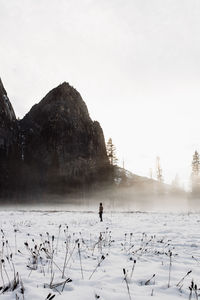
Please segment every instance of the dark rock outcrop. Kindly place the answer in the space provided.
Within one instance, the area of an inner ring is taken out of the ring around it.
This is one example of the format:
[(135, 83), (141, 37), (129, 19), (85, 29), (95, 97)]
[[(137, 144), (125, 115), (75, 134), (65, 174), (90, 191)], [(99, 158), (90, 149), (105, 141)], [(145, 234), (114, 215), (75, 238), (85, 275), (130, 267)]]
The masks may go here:
[(54, 189), (63, 191), (76, 188), (81, 188), (99, 182), (103, 179), (104, 170), (108, 165), (106, 150), (103, 133), (101, 128), (98, 122), (93, 122), (90, 117), (86, 106), (79, 93), (72, 87), (68, 83), (64, 82), (45, 96), (39, 104), (34, 105), (30, 111), (20, 123), (20, 128), (23, 133), (24, 145), (24, 164), (31, 166), (32, 174), (31, 183), (36, 181), (49, 189)]
[(8, 97), (1, 80), (0, 78), (0, 147), (3, 148), (8, 148), (13, 142), (13, 132), (16, 127), (16, 119), (14, 111)]
[(14, 180), (16, 169), (16, 164), (18, 164), (19, 154), (17, 145), (18, 135), (18, 126), (14, 111), (8, 97), (3, 85), (3, 84), (0, 78), (0, 193), (5, 195), (9, 192), (11, 185), (14, 191), (14, 184), (15, 178)]
[[(5, 167), (2, 173), (4, 177), (7, 167), (7, 179), (10, 184), (10, 189), (13, 189), (13, 177), (17, 170), (17, 175), (15, 179), (15, 188), (22, 194), (37, 191), (61, 193), (71, 192), (90, 189), (109, 181), (109, 164), (107, 156), (103, 132), (98, 122), (91, 120), (86, 105), (77, 91), (66, 82), (49, 92), (38, 104), (34, 105), (26, 116), (22, 120), (17, 121), (15, 115), (4, 88), (0, 81), (0, 119), (1, 123), (0, 132), (0, 141), (4, 149), (12, 148), (7, 155), (9, 159), (5, 161)], [(1, 184), (8, 188), (2, 178), (0, 180)], [(11, 156), (11, 163), (7, 166)], [(13, 150), (14, 156), (10, 155)]]

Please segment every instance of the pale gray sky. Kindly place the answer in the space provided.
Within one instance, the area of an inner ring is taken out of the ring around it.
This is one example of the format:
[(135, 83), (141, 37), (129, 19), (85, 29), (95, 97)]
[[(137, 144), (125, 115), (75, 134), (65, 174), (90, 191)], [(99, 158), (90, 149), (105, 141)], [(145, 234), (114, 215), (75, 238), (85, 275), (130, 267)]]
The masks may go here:
[(117, 148), (120, 163), (124, 157), (126, 168), (140, 175), (149, 175), (149, 168), (155, 168), (156, 155), (160, 155), (165, 181), (170, 182), (178, 172), (186, 187), (187, 186), (191, 170), (190, 166), (193, 153), (195, 149), (200, 150), (200, 27), (200, 0), (194, 0), (8, 0), (0, 0), (0, 75), (16, 112), (17, 116), (21, 117), (50, 90), (63, 81), (67, 81), (79, 91), (87, 105), (92, 119), (98, 120), (103, 128), (106, 139), (111, 136)]

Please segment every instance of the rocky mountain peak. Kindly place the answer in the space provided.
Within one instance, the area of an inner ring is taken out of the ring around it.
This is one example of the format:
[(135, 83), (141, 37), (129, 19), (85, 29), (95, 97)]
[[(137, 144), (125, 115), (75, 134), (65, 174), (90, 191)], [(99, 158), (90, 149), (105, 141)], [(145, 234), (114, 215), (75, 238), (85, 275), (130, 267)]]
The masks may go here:
[(12, 106), (7, 95), (7, 93), (3, 85), (1, 78), (0, 79), (0, 127), (4, 127), (5, 128), (11, 124), (9, 123), (13, 123), (12, 122), (16, 121), (16, 117)]
[(106, 150), (103, 132), (98, 122), (93, 122), (90, 117), (86, 105), (78, 91), (71, 86), (66, 81), (49, 92), (38, 104), (34, 105), (25, 117), (20, 122), (20, 127), (23, 137), (24, 148), (23, 155), (25, 164), (31, 165), (32, 173), (35, 173), (35, 177), (46, 186), (51, 182), (52, 187), (56, 181), (56, 186), (69, 187), (69, 182), (71, 187), (88, 185), (92, 182), (97, 182), (105, 178), (102, 176), (104, 168), (109, 167)]
[(86, 105), (78, 91), (68, 84), (70, 83), (64, 82), (53, 89), (37, 104), (35, 104), (22, 120), (17, 121), (13, 109), (3, 85), (0, 79), (0, 160), (1, 164), (0, 181), (0, 186), (2, 186), (2, 194), (14, 190), (29, 194), (32, 191), (36, 191), (65, 193), (71, 191), (78, 191), (88, 189), (93, 185), (98, 185), (106, 181), (109, 167), (103, 132), (98, 122), (93, 122), (90, 117)]
[(7, 95), (6, 91), (3, 85), (1, 78), (0, 79), (0, 94), (4, 94)]
[(86, 105), (81, 96), (73, 87), (69, 85), (70, 84), (65, 82), (50, 91), (38, 104), (34, 105), (27, 115), (24, 117), (23, 124), (28, 123), (36, 123), (40, 126), (48, 123), (48, 122), (52, 124), (53, 122), (58, 124), (59, 119), (63, 123), (73, 124), (77, 123), (76, 126), (80, 125), (87, 120), (87, 121), (92, 122), (89, 116), (88, 110)]

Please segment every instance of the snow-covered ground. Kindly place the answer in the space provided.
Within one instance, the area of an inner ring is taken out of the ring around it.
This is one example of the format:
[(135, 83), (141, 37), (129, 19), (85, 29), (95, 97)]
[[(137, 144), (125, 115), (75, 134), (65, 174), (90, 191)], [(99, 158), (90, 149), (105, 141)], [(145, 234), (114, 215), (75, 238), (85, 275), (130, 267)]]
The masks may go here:
[[(191, 291), (193, 299), (197, 299), (200, 279), (200, 214), (134, 213), (104, 213), (104, 222), (100, 223), (97, 214), (80, 212), (54, 212), (42, 211), (38, 212), (8, 211), (0, 211), (0, 218), (0, 254), (1, 258), (0, 273), (1, 299), (22, 299), (33, 300), (58, 299), (87, 300), (98, 299), (103, 300), (150, 299), (189, 299)], [(195, 286), (190, 290), (192, 279)]]

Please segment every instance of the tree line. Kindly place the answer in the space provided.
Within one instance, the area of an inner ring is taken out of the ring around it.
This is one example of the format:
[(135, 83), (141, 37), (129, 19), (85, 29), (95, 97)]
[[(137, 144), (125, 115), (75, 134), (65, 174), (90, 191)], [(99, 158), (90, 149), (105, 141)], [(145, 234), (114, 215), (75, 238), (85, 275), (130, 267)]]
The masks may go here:
[[(191, 191), (193, 195), (200, 195), (200, 155), (196, 149), (193, 155), (192, 162), (191, 167), (192, 165), (191, 182)], [(116, 153), (116, 147), (113, 143), (112, 138), (109, 138), (106, 145), (108, 159), (109, 159), (110, 166), (113, 168), (113, 173), (116, 168), (118, 163), (118, 159)], [(156, 157), (156, 178), (158, 182), (163, 183), (164, 183), (163, 171), (162, 170), (160, 162), (160, 157)], [(179, 188), (179, 178), (177, 174), (172, 182), (172, 187)], [(152, 169), (150, 169), (150, 177), (152, 180)], [(122, 169), (125, 171), (124, 168), (124, 164)]]

